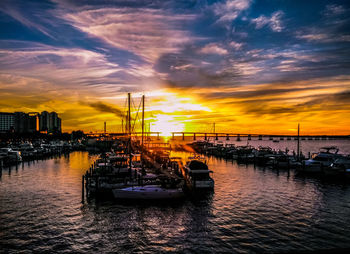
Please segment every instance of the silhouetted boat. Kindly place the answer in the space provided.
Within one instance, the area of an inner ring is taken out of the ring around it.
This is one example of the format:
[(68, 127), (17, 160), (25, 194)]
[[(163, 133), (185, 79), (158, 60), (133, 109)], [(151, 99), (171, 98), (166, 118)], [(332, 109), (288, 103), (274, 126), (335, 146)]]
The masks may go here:
[(179, 188), (166, 188), (156, 185), (147, 185), (145, 186), (140, 186), (130, 187), (118, 189), (113, 189), (113, 194), (116, 199), (141, 199), (150, 200), (171, 199), (178, 199), (184, 197), (183, 189)]
[(183, 176), (185, 180), (188, 187), (193, 190), (208, 189), (210, 189), (209, 190), (214, 188), (214, 181), (210, 175), (214, 171), (209, 170), (207, 164), (203, 161), (200, 160), (200, 158), (195, 158), (197, 159), (192, 159), (186, 163), (186, 164), (183, 168)]
[(338, 154), (339, 149), (334, 146), (330, 146), (332, 147), (324, 147), (320, 148), (320, 152), (318, 154), (314, 154), (312, 158), (303, 162), (303, 166), (300, 170), (306, 173), (318, 173), (322, 172), (324, 168), (330, 167), (333, 162), (338, 158), (340, 158), (343, 156)]

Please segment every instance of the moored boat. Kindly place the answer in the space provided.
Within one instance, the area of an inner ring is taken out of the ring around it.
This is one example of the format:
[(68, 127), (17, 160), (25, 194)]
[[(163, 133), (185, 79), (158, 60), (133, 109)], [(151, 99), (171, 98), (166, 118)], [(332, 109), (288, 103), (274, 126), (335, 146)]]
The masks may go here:
[(182, 168), (183, 176), (189, 189), (196, 190), (208, 189), (210, 190), (214, 189), (214, 181), (212, 177), (209, 175), (213, 173), (213, 171), (209, 170), (207, 165), (204, 160), (199, 160), (199, 158), (197, 159), (193, 159), (187, 162), (185, 166)]
[(331, 165), (331, 166), (325, 169), (324, 170), (324, 174), (327, 176), (337, 176), (341, 177), (346, 176), (344, 177), (350, 178), (350, 156), (345, 156), (335, 160)]
[(339, 149), (334, 146), (330, 146), (332, 147), (324, 147), (320, 148), (320, 152), (316, 154), (313, 155), (311, 159), (303, 161), (303, 166), (300, 170), (305, 173), (319, 173), (323, 172), (325, 168), (330, 167), (333, 162), (337, 159), (342, 157), (342, 155), (338, 154)]
[(136, 199), (155, 200), (174, 199), (178, 199), (184, 197), (183, 189), (179, 188), (165, 188), (161, 186), (157, 185), (147, 185), (145, 186), (134, 186), (125, 188), (117, 189), (113, 189), (113, 194), (114, 198), (119, 199)]

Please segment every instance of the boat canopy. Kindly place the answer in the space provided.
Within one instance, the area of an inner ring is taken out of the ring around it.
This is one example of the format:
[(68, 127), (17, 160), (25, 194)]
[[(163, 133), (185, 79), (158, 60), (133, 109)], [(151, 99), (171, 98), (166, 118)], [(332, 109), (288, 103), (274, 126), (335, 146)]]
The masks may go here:
[(190, 161), (190, 162), (188, 166), (191, 170), (208, 170), (208, 166), (205, 163), (198, 160), (194, 160)]

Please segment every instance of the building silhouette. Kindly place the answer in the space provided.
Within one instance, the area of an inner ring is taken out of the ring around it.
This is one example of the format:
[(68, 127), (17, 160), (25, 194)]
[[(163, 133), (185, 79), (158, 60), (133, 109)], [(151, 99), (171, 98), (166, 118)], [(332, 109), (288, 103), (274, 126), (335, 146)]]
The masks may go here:
[(0, 132), (30, 133), (38, 132), (39, 131), (47, 133), (61, 133), (61, 120), (56, 112), (47, 113), (47, 111), (43, 111), (41, 114), (37, 112), (31, 112), (27, 113), (21, 112), (10, 113), (4, 112), (0, 112)]

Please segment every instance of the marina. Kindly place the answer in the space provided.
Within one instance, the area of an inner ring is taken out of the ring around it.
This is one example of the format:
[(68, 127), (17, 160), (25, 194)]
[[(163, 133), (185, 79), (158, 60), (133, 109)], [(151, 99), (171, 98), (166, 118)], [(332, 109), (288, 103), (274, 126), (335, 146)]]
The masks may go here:
[[(213, 178), (215, 182), (214, 192), (210, 192), (200, 196), (187, 196), (179, 200), (151, 202), (145, 199), (137, 202), (128, 202), (111, 198), (92, 198), (83, 204), (81, 202), (81, 177), (99, 156), (76, 150), (64, 156), (26, 163), (21, 167), (3, 168), (0, 187), (1, 221), (5, 222), (1, 232), (0, 246), (10, 251), (30, 249), (35, 252), (64, 250), (71, 252), (87, 252), (92, 250), (99, 252), (176, 252), (238, 252), (242, 253), (261, 252), (277, 253), (282, 252), (329, 250), (344, 250), (349, 248), (349, 228), (343, 226), (349, 224), (350, 183), (345, 179), (324, 178), (320, 175), (300, 175), (294, 170), (279, 170), (252, 164), (241, 164), (234, 160), (205, 156), (209, 168), (214, 171)], [(193, 156), (188, 152), (171, 151), (172, 162)], [(305, 141), (304, 147), (309, 147), (317, 151), (326, 144), (321, 141)], [(339, 147), (341, 152), (348, 153), (350, 148), (347, 140), (331, 141)], [(276, 144), (292, 148), (295, 142), (285, 140)]]
[(0, 6), (0, 196), (0, 254), (54, 253), (130, 253), (151, 254), (156, 253), (203, 254), (228, 253), (309, 254), (350, 253), (350, 1), (338, 0), (317, 1), (217, 0), (204, 1), (148, 0), (144, 1), (48, 0), (44, 1), (2, 0)]

